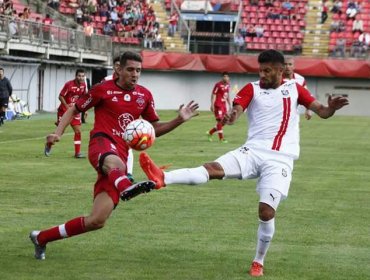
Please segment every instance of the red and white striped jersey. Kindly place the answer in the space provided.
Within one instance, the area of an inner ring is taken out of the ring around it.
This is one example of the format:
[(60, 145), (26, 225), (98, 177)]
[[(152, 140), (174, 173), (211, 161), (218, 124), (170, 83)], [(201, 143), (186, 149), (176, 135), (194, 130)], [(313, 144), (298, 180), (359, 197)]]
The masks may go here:
[(275, 151), (280, 153), (297, 159), (299, 156), (299, 116), (297, 110), (298, 104), (308, 107), (315, 99), (309, 92), (309, 91), (300, 85), (295, 80), (291, 80), (281, 84), (276, 90), (271, 88), (267, 89), (260, 86), (260, 81), (253, 82), (246, 85), (236, 96), (234, 100), (234, 105), (239, 104), (246, 112), (249, 123), (248, 135), (246, 145), (251, 148)]

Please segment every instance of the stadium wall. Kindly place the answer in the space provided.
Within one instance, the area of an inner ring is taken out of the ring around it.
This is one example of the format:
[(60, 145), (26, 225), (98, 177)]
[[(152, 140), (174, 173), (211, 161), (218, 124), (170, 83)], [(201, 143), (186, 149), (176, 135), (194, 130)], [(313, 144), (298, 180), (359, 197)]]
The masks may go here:
[[(179, 104), (185, 103), (194, 100), (200, 103), (200, 110), (209, 110), (211, 92), (215, 83), (221, 79), (221, 75), (217, 73), (184, 71), (157, 71), (145, 70), (142, 74), (140, 83), (151, 90), (155, 99), (156, 108), (161, 109), (177, 109)], [(308, 88), (322, 103), (327, 104), (327, 94), (347, 94), (350, 101), (350, 105), (337, 112), (338, 115), (353, 115), (370, 116), (370, 111), (368, 107), (370, 103), (370, 79), (356, 79), (309, 77), (307, 79)], [(235, 87), (241, 89), (246, 83), (258, 80), (257, 74), (230, 74), (232, 92), (231, 97), (235, 96), (236, 92)]]

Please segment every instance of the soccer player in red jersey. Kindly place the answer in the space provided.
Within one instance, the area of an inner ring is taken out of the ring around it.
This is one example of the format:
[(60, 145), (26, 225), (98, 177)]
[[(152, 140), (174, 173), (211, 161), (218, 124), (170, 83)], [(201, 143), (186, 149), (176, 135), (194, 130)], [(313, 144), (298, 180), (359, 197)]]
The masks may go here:
[[(72, 108), (81, 95), (86, 94), (85, 71), (82, 69), (77, 69), (75, 75), (75, 79), (67, 82), (65, 84), (59, 95), (60, 104), (57, 111), (57, 120), (56, 125), (59, 124), (62, 117), (71, 106)], [(74, 142), (75, 158), (85, 158), (81, 153), (81, 114), (77, 112), (73, 117), (69, 124), (70, 124), (74, 132)], [(45, 156), (50, 156), (51, 152), (51, 143), (46, 143), (44, 152)]]
[[(103, 82), (111, 80), (114, 80), (118, 78), (120, 66), (120, 56), (116, 56), (113, 60), (113, 72), (112, 74), (105, 77), (102, 81)], [(133, 173), (133, 168), (134, 158), (132, 150), (133, 149), (129, 149), (128, 153), (127, 162), (127, 175), (129, 179), (133, 182), (134, 182)]]
[(66, 127), (75, 115), (94, 107), (95, 117), (94, 126), (90, 133), (89, 154), (89, 161), (97, 172), (98, 177), (94, 187), (94, 199), (91, 212), (88, 216), (75, 218), (63, 224), (41, 231), (32, 231), (29, 236), (35, 247), (35, 259), (45, 259), (46, 244), (53, 241), (74, 236), (102, 228), (121, 198), (123, 200), (128, 200), (139, 194), (150, 191), (155, 187), (155, 183), (151, 181), (140, 182), (133, 185), (126, 175), (126, 167), (128, 147), (122, 137), (126, 126), (132, 121), (141, 117), (152, 123), (157, 137), (167, 133), (197, 115), (198, 104), (191, 100), (186, 106), (181, 105), (177, 116), (172, 120), (165, 122), (159, 122), (159, 118), (156, 112), (151, 92), (143, 86), (137, 84), (142, 70), (142, 58), (139, 54), (129, 51), (122, 54), (120, 61), (119, 78), (95, 85), (88, 93), (80, 97), (73, 106), (68, 109), (61, 119), (55, 133), (47, 135), (47, 143), (52, 145), (59, 141)]
[(348, 104), (348, 99), (342, 96), (328, 97), (328, 104), (324, 105), (314, 98), (308, 90), (298, 84), (295, 80), (283, 81), (284, 59), (283, 54), (275, 50), (267, 50), (260, 53), (258, 57), (260, 80), (246, 84), (234, 98), (232, 111), (225, 115), (224, 122), (230, 125), (234, 124), (243, 113), (248, 116), (248, 132), (245, 144), (221, 156), (215, 160), (194, 168), (185, 168), (165, 172), (154, 163), (146, 153), (141, 153), (139, 159), (141, 167), (149, 179), (155, 182), (157, 189), (166, 185), (179, 184), (195, 185), (205, 183), (214, 179), (235, 179), (244, 180), (258, 178), (256, 190), (259, 195), (259, 202), (258, 206), (259, 222), (257, 233), (257, 243), (256, 254), (250, 267), (249, 274), (254, 277), (264, 276), (264, 260), (275, 232), (275, 214), (281, 201), (287, 198), (292, 177), (294, 162), (299, 156), (299, 120), (297, 105), (301, 104), (310, 109), (320, 117), (325, 119), (333, 116), (335, 112)]
[(224, 139), (223, 129), (223, 125), (222, 120), (226, 113), (229, 108), (231, 108), (231, 104), (229, 94), (230, 87), (229, 76), (227, 72), (223, 72), (222, 75), (222, 80), (216, 83), (213, 89), (211, 97), (211, 111), (215, 114), (216, 123), (215, 127), (207, 131), (208, 138), (211, 143), (212, 141), (212, 135), (216, 132), (218, 133), (219, 141), (222, 143), (227, 143), (227, 140)]

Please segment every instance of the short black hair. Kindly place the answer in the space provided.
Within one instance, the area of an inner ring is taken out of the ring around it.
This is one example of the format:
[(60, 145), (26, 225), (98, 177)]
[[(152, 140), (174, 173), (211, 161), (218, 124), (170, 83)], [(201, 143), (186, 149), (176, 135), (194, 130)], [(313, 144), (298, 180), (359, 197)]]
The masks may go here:
[(121, 56), (115, 56), (113, 60), (113, 64), (117, 63), (115, 62), (120, 62)]
[(225, 71), (225, 72), (222, 73), (222, 76), (229, 75), (229, 73)]
[(283, 65), (285, 61), (284, 56), (281, 52), (277, 51), (278, 50), (268, 49), (270, 50), (266, 50), (260, 53), (258, 57), (258, 63), (279, 63)]
[(4, 68), (0, 67), (0, 72), (1, 70), (4, 71)]
[(120, 57), (120, 63), (122, 67), (126, 65), (127, 60), (133, 60), (142, 63), (142, 59), (141, 55), (135, 52), (129, 51), (125, 51)]
[(79, 68), (79, 69), (76, 70), (75, 75), (76, 76), (80, 73), (85, 73), (84, 69)]

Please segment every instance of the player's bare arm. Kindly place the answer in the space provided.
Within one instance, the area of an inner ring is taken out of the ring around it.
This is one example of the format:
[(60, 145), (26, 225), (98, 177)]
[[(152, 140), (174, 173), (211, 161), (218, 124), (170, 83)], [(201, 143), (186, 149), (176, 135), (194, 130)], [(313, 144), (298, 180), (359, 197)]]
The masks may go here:
[(69, 106), (66, 101), (64, 97), (60, 95), (59, 98), (60, 101), (67, 110), (69, 107)]
[(152, 124), (155, 130), (157, 138), (158, 137), (167, 133), (171, 131), (177, 127), (178, 126), (187, 121), (193, 117), (198, 115), (197, 109), (199, 108), (199, 104), (193, 101), (191, 101), (186, 105), (182, 104), (179, 108), (178, 116), (172, 120), (167, 122), (153, 122)]
[(331, 97), (333, 96), (329, 95), (328, 100), (328, 105), (326, 106), (320, 103), (319, 101), (315, 100), (315, 101), (311, 103), (310, 107), (308, 109), (312, 110), (322, 118), (326, 119), (334, 115), (335, 111), (340, 109), (345, 106), (349, 104), (348, 98), (341, 96)]
[(231, 111), (225, 115), (223, 121), (222, 119), (223, 124), (232, 125), (233, 125), (243, 112), (243, 107), (237, 104), (235, 105), (234, 105)]
[(216, 95), (212, 93), (211, 96), (211, 107), (210, 108), (211, 112), (214, 112), (214, 105), (216, 97)]
[(65, 128), (69, 125), (75, 115), (79, 113), (79, 112), (74, 105), (73, 107), (70, 107), (62, 117), (54, 133), (50, 134), (46, 137), (46, 140), (47, 144), (53, 145), (60, 140), (61, 137), (64, 132)]

